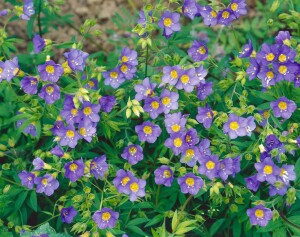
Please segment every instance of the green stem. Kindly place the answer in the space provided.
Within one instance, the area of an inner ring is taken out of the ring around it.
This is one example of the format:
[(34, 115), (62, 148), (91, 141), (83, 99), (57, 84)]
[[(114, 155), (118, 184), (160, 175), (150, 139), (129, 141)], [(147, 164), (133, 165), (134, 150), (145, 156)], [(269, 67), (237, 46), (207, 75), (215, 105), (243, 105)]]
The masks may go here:
[(155, 201), (156, 205), (155, 204), (156, 208), (158, 207), (158, 203), (159, 195), (161, 187), (161, 185), (158, 185), (158, 188), (156, 194), (156, 203)]
[(279, 213), (279, 214), (282, 219), (288, 224), (299, 230), (300, 230), (300, 226), (297, 225), (291, 222), (284, 216), (282, 212)]
[(38, 16), (38, 22), (39, 34), (42, 38), (42, 34), (41, 19), (41, 14), (42, 0), (39, 0)]
[(25, 187), (20, 184), (10, 180), (3, 177), (0, 177), (0, 179), (4, 180), (5, 181), (13, 184), (21, 187)]
[(148, 63), (148, 49), (149, 47), (147, 43), (146, 50), (146, 56), (145, 69), (145, 76), (144, 76), (146, 79), (147, 75)]
[(179, 214), (174, 228), (172, 233), (173, 233), (175, 232), (178, 225), (182, 216), (183, 212), (185, 209), (189, 201), (192, 199), (193, 195), (190, 195), (188, 199), (187, 199), (183, 205)]
[(38, 227), (52, 220), (53, 219), (54, 219), (59, 216), (61, 215), (59, 214), (56, 215), (45, 221), (37, 225), (32, 227), (33, 229)]

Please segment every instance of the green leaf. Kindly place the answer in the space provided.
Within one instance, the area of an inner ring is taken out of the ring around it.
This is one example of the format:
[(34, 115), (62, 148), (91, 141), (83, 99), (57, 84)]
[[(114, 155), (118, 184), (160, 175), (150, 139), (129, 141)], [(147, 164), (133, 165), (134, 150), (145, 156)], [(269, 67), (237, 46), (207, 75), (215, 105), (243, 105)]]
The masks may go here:
[(149, 219), (147, 218), (136, 218), (138, 219), (134, 219), (129, 222), (128, 222), (127, 226), (131, 226), (132, 224), (132, 226), (139, 225), (139, 224), (147, 222)]
[(196, 228), (194, 227), (185, 227), (183, 228), (179, 229), (181, 228), (177, 228), (178, 230), (174, 233), (177, 235), (181, 235), (190, 231)]
[(174, 213), (172, 220), (172, 225), (171, 223), (173, 233), (175, 230), (175, 226), (176, 228), (175, 224), (176, 226), (178, 216), (176, 215), (178, 214), (177, 211), (177, 209)]
[(295, 167), (296, 179), (295, 183), (299, 182), (297, 181), (300, 180), (300, 159), (297, 159), (296, 164), (295, 162)]
[(179, 224), (177, 229), (179, 229), (184, 228), (193, 224), (197, 222), (197, 220), (187, 220), (189, 221), (185, 221)]
[(30, 195), (29, 201), (29, 205), (36, 213), (37, 211), (37, 196), (35, 191), (32, 191)]
[(138, 234), (142, 236), (146, 236), (146, 233), (142, 231), (143, 230), (136, 226), (128, 226), (128, 230), (129, 229), (133, 232)]
[(160, 215), (157, 215), (146, 224), (145, 227), (153, 226), (154, 225), (158, 223), (164, 219), (164, 217), (161, 213)]
[(238, 219), (234, 219), (236, 220), (234, 221), (232, 227), (233, 233), (233, 237), (240, 237), (241, 235), (242, 227), (241, 223), (239, 223)]
[(271, 118), (273, 121), (277, 126), (278, 127), (282, 130), (283, 130), (283, 129), (278, 119), (276, 117), (275, 118), (273, 114), (271, 114)]
[(28, 192), (29, 191), (25, 191), (21, 193), (20, 194), (17, 199), (15, 203), (15, 211), (18, 211), (23, 204), (27, 196)]
[(209, 232), (211, 235), (212, 236), (216, 233), (223, 224), (226, 219), (221, 219), (217, 220), (216, 222), (214, 222), (210, 228)]

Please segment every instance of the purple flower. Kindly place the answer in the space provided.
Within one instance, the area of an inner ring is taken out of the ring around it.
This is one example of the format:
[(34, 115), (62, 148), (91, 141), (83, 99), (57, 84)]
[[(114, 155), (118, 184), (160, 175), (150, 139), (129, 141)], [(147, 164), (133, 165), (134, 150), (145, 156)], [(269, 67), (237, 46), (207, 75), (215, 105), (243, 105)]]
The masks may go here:
[(289, 47), (285, 45), (282, 45), (279, 50), (278, 55), (278, 59), (279, 63), (294, 62), (295, 57), (297, 53), (296, 52), (294, 49), (292, 49)]
[(187, 130), (186, 134), (184, 136), (184, 141), (185, 145), (191, 147), (195, 145), (199, 142), (198, 133), (197, 135), (197, 130), (193, 128), (189, 128), (191, 129)]
[(276, 148), (278, 148), (284, 144), (281, 142), (280, 141), (274, 134), (271, 134), (267, 136), (266, 139), (266, 145), (267, 151), (270, 151)]
[(177, 83), (176, 86), (177, 89), (183, 89), (187, 92), (192, 92), (194, 88), (194, 86), (198, 84), (199, 82), (198, 78), (196, 77), (195, 70), (196, 69), (193, 68), (189, 69), (181, 72), (183, 73), (180, 76), (180, 78)]
[[(296, 73), (295, 71), (294, 85), (296, 87), (300, 87), (300, 66), (298, 70), (297, 71)], [(1, 74), (0, 76), (1, 78)]]
[(138, 133), (138, 137), (141, 142), (146, 141), (149, 143), (154, 143), (160, 135), (162, 131), (160, 127), (157, 125), (156, 125), (149, 121), (147, 121), (142, 124), (143, 125), (138, 125), (135, 127), (135, 131)]
[(129, 199), (130, 201), (134, 201), (137, 200), (138, 197), (144, 197), (146, 195), (145, 191), (146, 181), (142, 179), (138, 179), (134, 177), (135, 178), (132, 178), (129, 184), (129, 195), (130, 195)]
[(107, 85), (109, 85), (114, 88), (114, 89), (119, 87), (125, 80), (123, 74), (121, 72), (119, 67), (116, 68), (102, 73), (104, 78), (105, 78), (104, 84)]
[(213, 82), (203, 82), (205, 83), (200, 83), (197, 87), (197, 96), (200, 100), (204, 100), (206, 98), (213, 92), (212, 88), (213, 84)]
[(182, 152), (181, 158), (180, 161), (182, 163), (184, 163), (191, 167), (194, 167), (199, 159), (200, 155), (198, 147), (194, 147), (196, 146), (192, 147), (186, 147)]
[(59, 146), (54, 146), (56, 147), (52, 148), (50, 152), (52, 152), (50, 153), (61, 158), (64, 154), (64, 153), (63, 149)]
[(71, 223), (77, 214), (77, 213), (76, 209), (72, 206), (68, 207), (70, 208), (62, 208), (60, 214), (62, 222), (67, 223)]
[(280, 171), (279, 176), (282, 181), (286, 184), (290, 183), (288, 182), (290, 181), (294, 181), (296, 179), (296, 175), (294, 169), (294, 165), (283, 165), (280, 169)]
[(69, 67), (75, 72), (82, 71), (83, 71), (86, 64), (86, 59), (88, 58), (89, 54), (80, 50), (71, 48), (70, 51), (71, 52), (65, 52), (64, 55), (67, 58)]
[(83, 121), (79, 123), (78, 128), (78, 132), (82, 137), (84, 139), (88, 142), (90, 143), (92, 141), (92, 137), (95, 136), (96, 132), (96, 125), (93, 123), (89, 121)]
[(64, 167), (65, 171), (65, 177), (69, 179), (70, 179), (71, 182), (74, 182), (84, 175), (84, 169), (85, 165), (82, 159), (81, 159), (66, 163)]
[(82, 105), (83, 119), (85, 121), (90, 122), (88, 121), (96, 123), (100, 121), (100, 116), (98, 115), (101, 106), (98, 104), (92, 104), (88, 101), (84, 101)]
[[(276, 84), (276, 79), (274, 71), (274, 69), (272, 69), (267, 66), (263, 66), (262, 68), (261, 66), (260, 72), (256, 75), (262, 82), (262, 86), (264, 87), (268, 87)], [(249, 78), (250, 80), (250, 75)]]
[(258, 62), (265, 64), (263, 65), (268, 65), (268, 64), (276, 61), (278, 56), (277, 54), (278, 54), (279, 49), (279, 45), (275, 44), (276, 45), (271, 45), (271, 46), (266, 43), (265, 42), (262, 46), (261, 51), (257, 53), (257, 54), (256, 58)]
[(252, 132), (256, 127), (256, 125), (254, 121), (254, 117), (252, 116), (249, 117), (245, 119), (246, 125), (245, 124), (246, 128), (246, 134), (247, 136), (251, 136)]
[(236, 17), (234, 14), (234, 12), (230, 9), (226, 8), (218, 12), (217, 19), (217, 21), (219, 24), (229, 26), (230, 24)]
[(96, 78), (92, 78), (85, 84), (84, 88), (95, 90), (98, 90), (98, 80)]
[(182, 116), (181, 112), (176, 113), (170, 114), (165, 115), (165, 125), (166, 129), (169, 134), (180, 132), (182, 132), (185, 130), (186, 120), (187, 122), (186, 116)]
[(42, 177), (37, 177), (34, 179), (34, 183), (37, 185), (36, 190), (37, 193), (44, 193), (48, 196), (51, 196), (54, 192), (59, 186), (59, 182), (51, 175), (50, 174), (46, 174)]
[(8, 9), (5, 9), (0, 11), (0, 16), (4, 16), (8, 15), (9, 11)]
[(178, 80), (182, 70), (180, 66), (178, 65), (176, 66), (167, 66), (163, 67), (163, 72), (162, 81), (163, 83), (167, 83), (173, 86), (175, 86)]
[(131, 165), (135, 165), (136, 164), (143, 159), (143, 150), (141, 146), (133, 144), (132, 144), (127, 147), (126, 147), (121, 155), (121, 157), (127, 160)]
[(200, 11), (199, 13), (200, 5), (194, 0), (184, 0), (184, 2), (182, 8), (182, 12), (185, 16), (189, 17), (192, 21), (195, 17), (201, 16)]
[(69, 125), (69, 126), (61, 130), (61, 134), (60, 145), (62, 146), (66, 146), (66, 145), (72, 148), (75, 148), (79, 139), (80, 139), (80, 135), (76, 132), (74, 127), (73, 125)]
[(222, 160), (219, 163), (218, 175), (223, 181), (227, 180), (228, 176), (232, 174), (233, 174), (233, 160), (230, 158), (226, 158)]
[(26, 20), (30, 20), (30, 17), (35, 13), (34, 9), (34, 5), (32, 0), (24, 0), (23, 10), (23, 14), (19, 17), (21, 17), (21, 19)]
[(5, 66), (5, 62), (0, 61), (0, 82), (5, 79), (6, 79), (6, 73)]
[(210, 147), (210, 143), (209, 139), (203, 139), (199, 144), (199, 151), (200, 155), (199, 160), (199, 162), (201, 158), (202, 159), (206, 156), (212, 155), (211, 154)]
[(11, 60), (6, 60), (4, 65), (4, 69), (3, 76), (5, 76), (7, 81), (9, 82), (10, 81), (16, 76), (17, 76), (20, 70), (18, 63), (18, 59), (19, 58), (15, 57)]
[(186, 147), (184, 143), (184, 134), (180, 132), (176, 132), (178, 133), (171, 133), (169, 138), (165, 141), (164, 145), (172, 150), (175, 155), (179, 155), (183, 150)]
[(278, 44), (283, 44), (289, 46), (291, 45), (291, 40), (290, 42), (291, 37), (289, 32), (287, 31), (280, 31), (276, 37), (275, 38), (275, 42)]
[(136, 68), (136, 67), (126, 63), (122, 63), (120, 66), (120, 70), (122, 74), (125, 79), (130, 80), (134, 77), (137, 69)]
[(24, 170), (18, 174), (18, 176), (21, 180), (22, 185), (25, 186), (30, 189), (33, 189), (34, 184), (35, 174), (31, 173), (32, 172), (28, 172)]
[(238, 137), (239, 136), (245, 136), (247, 133), (246, 126), (247, 128), (247, 120), (234, 114), (230, 114), (228, 120), (223, 126), (223, 131), (224, 133), (229, 135), (230, 139), (234, 139)]
[(155, 183), (159, 185), (164, 185), (168, 187), (172, 187), (171, 186), (174, 179), (173, 171), (168, 166), (164, 165), (162, 165), (162, 166), (158, 168), (154, 171), (155, 179)]
[(40, 170), (44, 168), (45, 163), (44, 162), (41, 158), (38, 157), (34, 159), (32, 163), (34, 166), (34, 170), (37, 171), (35, 170)]
[(128, 194), (130, 193), (129, 186), (129, 185), (132, 179), (133, 181), (134, 176), (132, 172), (128, 171), (127, 172), (121, 169), (117, 171), (115, 179), (113, 181), (114, 186), (116, 187), (119, 193), (123, 193)]
[(126, 63), (127, 65), (136, 66), (138, 65), (137, 55), (138, 57), (137, 51), (133, 50), (129, 49), (131, 48), (125, 47), (123, 49), (122, 47), (121, 55), (119, 59), (122, 63)]
[(231, 2), (229, 6), (229, 7), (232, 11), (236, 18), (237, 18), (241, 15), (246, 15), (247, 13), (247, 9), (246, 7), (247, 5), (245, 0), (231, 0)]
[(101, 209), (101, 211), (97, 211), (93, 214), (92, 218), (99, 228), (99, 229), (114, 228), (119, 217), (119, 213), (117, 212), (115, 212), (109, 208), (104, 207), (104, 208)]
[(249, 79), (250, 80), (252, 80), (257, 77), (258, 73), (260, 69), (260, 65), (257, 63), (256, 59), (252, 58), (250, 58), (250, 64), (246, 71), (247, 75), (248, 73)]
[[(34, 137), (38, 135), (37, 134), (36, 127), (34, 123), (32, 123), (28, 125), (23, 131), (24, 134), (29, 134)], [(17, 124), (17, 128), (21, 127), (22, 125), (26, 120), (24, 119), (25, 120), (21, 120), (17, 121), (16, 126)]]
[(63, 75), (64, 71), (61, 65), (60, 64), (56, 64), (53, 60), (50, 60), (45, 62), (45, 64), (39, 65), (38, 66), (38, 70), (42, 81), (44, 81), (57, 82), (62, 75)]
[(214, 116), (214, 114), (211, 108), (210, 108), (207, 104), (205, 108), (199, 107), (198, 108), (198, 113), (196, 117), (196, 119), (200, 124), (201, 122), (206, 129), (207, 129), (211, 127)]
[(38, 80), (36, 78), (32, 77), (25, 76), (21, 81), (20, 84), (21, 88), (23, 89), (25, 93), (30, 94), (35, 94), (37, 93), (38, 85)]
[(165, 89), (164, 89), (161, 94), (160, 96), (162, 105), (163, 105), (164, 113), (167, 114), (171, 111), (169, 110), (174, 110), (178, 109), (178, 104), (179, 94), (175, 92), (170, 92), (169, 90)]
[(96, 157), (91, 161), (90, 166), (90, 173), (94, 175), (96, 179), (103, 178), (105, 174), (105, 173), (108, 169), (108, 165), (106, 161), (106, 155), (102, 155), (101, 157)]
[(145, 112), (148, 112), (151, 118), (154, 119), (158, 117), (159, 115), (159, 114), (163, 113), (163, 107), (159, 98), (160, 97), (155, 96), (151, 98), (146, 98), (145, 100), (144, 107), (143, 107)]
[(51, 127), (52, 134), (56, 136), (60, 136), (64, 134), (65, 130), (64, 124), (62, 120), (58, 119), (54, 124), (52, 128)]
[(36, 34), (34, 34), (33, 43), (34, 48), (34, 52), (37, 54), (41, 52), (44, 48), (46, 46), (46, 42), (45, 39), (43, 39), (40, 35)]
[(198, 169), (199, 174), (201, 174), (206, 175), (209, 179), (213, 179), (217, 177), (218, 175), (220, 165), (219, 164), (219, 159), (217, 155), (208, 155), (210, 156), (205, 156), (200, 159), (199, 160), (200, 166)]
[(196, 176), (192, 173), (190, 172), (183, 176), (178, 178), (178, 184), (180, 185), (181, 191), (181, 192), (185, 194), (188, 193), (192, 195), (196, 195), (203, 186), (204, 184), (204, 182), (201, 177)]
[(266, 181), (271, 184), (275, 183), (276, 179), (276, 176), (280, 173), (280, 169), (276, 166), (270, 157), (266, 157), (262, 162), (255, 163), (255, 167), (258, 173), (257, 174), (257, 180), (261, 182)]
[(249, 215), (251, 225), (253, 225), (266, 226), (271, 219), (272, 219), (273, 215), (272, 211), (268, 208), (267, 208), (260, 204), (251, 209), (248, 209), (247, 212), (248, 217)]
[(115, 105), (116, 104), (116, 100), (114, 96), (103, 96), (99, 99), (99, 103), (100, 105), (102, 110), (107, 113), (111, 112), (111, 111)]
[(181, 30), (181, 27), (179, 22), (180, 18), (180, 14), (178, 13), (173, 13), (169, 11), (165, 11), (161, 17), (158, 23), (158, 26), (164, 31), (163, 34), (166, 38), (167, 40), (173, 33)]
[(277, 179), (273, 185), (270, 185), (269, 194), (271, 196), (275, 196), (277, 194), (283, 196), (285, 195), (287, 191), (288, 185), (284, 183), (281, 179)]
[(135, 99), (139, 101), (140, 101), (147, 98), (152, 97), (154, 94), (154, 90), (156, 86), (156, 84), (155, 83), (151, 83), (149, 78), (148, 77), (143, 80), (142, 84), (139, 84), (135, 85), (134, 90), (135, 90), (137, 94), (135, 95)]
[(206, 59), (208, 56), (208, 49), (204, 42), (195, 40), (192, 45), (189, 49), (188, 51), (188, 55), (192, 58), (194, 62), (202, 61)]
[(195, 68), (196, 76), (200, 82), (205, 83), (205, 78), (208, 72), (203, 66), (203, 65), (198, 66), (200, 67)]
[(284, 80), (288, 81), (293, 82), (295, 77), (295, 73), (297, 72), (298, 68), (298, 67), (296, 64), (292, 63), (286, 63), (282, 64), (274, 63), (273, 65), (274, 69), (277, 73), (277, 75), (276, 79), (278, 82)]
[(259, 111), (259, 114), (264, 118), (260, 123), (260, 125), (264, 127), (265, 126), (267, 125), (268, 120), (270, 116), (270, 114), (269, 110), (262, 110), (264, 111)]
[(290, 100), (288, 100), (285, 96), (281, 97), (275, 101), (271, 102), (270, 105), (273, 111), (275, 117), (281, 117), (285, 119), (289, 119), (297, 108), (297, 106), (294, 101)]
[(254, 175), (247, 178), (245, 178), (245, 180), (247, 188), (255, 192), (257, 191), (260, 185), (260, 181), (257, 180), (257, 174)]
[[(83, 115), (82, 111), (76, 109), (74, 104), (72, 100), (73, 107), (65, 106), (64, 107), (60, 114), (65, 120), (66, 120), (67, 124), (71, 125), (75, 123), (79, 123), (82, 119)], [(66, 99), (65, 100), (66, 102)]]
[(217, 12), (214, 10), (209, 6), (203, 6), (205, 7), (201, 7), (200, 10), (201, 16), (202, 16), (204, 20), (204, 24), (208, 26), (215, 26), (217, 24), (218, 20), (217, 21), (218, 12)]
[[(251, 39), (249, 39), (247, 44), (243, 46), (242, 51), (241, 53), (240, 51), (239, 57), (242, 58), (246, 58), (251, 56), (249, 55), (251, 55), (253, 51), (253, 47)], [(233, 3), (231, 4), (235, 4), (237, 3)]]

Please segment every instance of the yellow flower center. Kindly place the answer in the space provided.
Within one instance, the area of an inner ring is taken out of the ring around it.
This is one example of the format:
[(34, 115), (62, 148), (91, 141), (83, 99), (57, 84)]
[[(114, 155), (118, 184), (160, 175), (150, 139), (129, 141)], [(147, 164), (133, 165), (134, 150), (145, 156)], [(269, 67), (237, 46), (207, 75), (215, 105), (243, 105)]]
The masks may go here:
[(275, 57), (276, 56), (272, 53), (270, 53), (266, 55), (266, 60), (268, 61), (272, 61)]
[(283, 176), (285, 172), (285, 169), (283, 167), (280, 172), (280, 176)]
[(208, 161), (206, 164), (206, 168), (209, 170), (216, 168), (215, 167), (215, 162), (211, 161)]
[(92, 112), (92, 111), (91, 107), (86, 107), (83, 109), (83, 113), (86, 115), (90, 115)]
[(0, 75), (3, 71), (3, 68), (0, 67)]
[(103, 221), (107, 221), (111, 218), (111, 214), (108, 212), (104, 212), (102, 215), (102, 219)]
[(172, 125), (171, 128), (173, 132), (177, 132), (180, 131), (181, 127), (180, 125), (176, 124), (174, 125)]
[(16, 68), (13, 72), (14, 75), (17, 75), (19, 71), (19, 68)]
[(278, 107), (282, 110), (286, 110), (287, 108), (287, 103), (283, 101), (281, 101), (280, 103), (279, 101)]
[(234, 11), (236, 11), (238, 8), (238, 4), (236, 3), (232, 3), (231, 5), (231, 9)]
[(172, 100), (168, 97), (164, 97), (162, 100), (163, 105), (165, 105), (165, 106), (169, 104), (171, 101)]
[(73, 138), (75, 135), (74, 131), (70, 130), (69, 129), (66, 133), (66, 136), (69, 138)]
[(144, 133), (150, 135), (148, 134), (152, 134), (152, 127), (150, 126), (145, 126), (143, 129)]
[(157, 101), (153, 101), (152, 103), (151, 101), (151, 107), (154, 109), (158, 109), (159, 107), (159, 103)]
[(94, 87), (95, 85), (96, 84), (92, 81), (89, 81), (88, 84), (90, 87)]
[(183, 75), (182, 75), (180, 79), (182, 83), (187, 84), (189, 81), (189, 76), (185, 74)]
[(71, 112), (72, 115), (75, 116), (77, 115), (78, 111), (77, 109), (72, 109)]
[(186, 150), (186, 156), (190, 156), (190, 157), (194, 156), (194, 150), (193, 149), (190, 149)]
[(190, 143), (191, 141), (192, 143), (192, 137), (190, 135), (186, 135), (186, 142)]
[(122, 187), (123, 186), (125, 186), (130, 180), (131, 179), (127, 176), (125, 177), (121, 180)]
[(287, 67), (283, 65), (281, 65), (278, 70), (280, 72), (278, 73), (285, 74), (286, 74), (287, 71)]
[(129, 153), (130, 151), (131, 155), (133, 155), (137, 152), (137, 148), (134, 146), (133, 146), (129, 148)]
[(232, 130), (236, 130), (240, 127), (239, 126), (238, 122), (234, 121), (230, 123), (230, 129)]
[(32, 180), (32, 177), (29, 176), (27, 179), (30, 181)]
[(222, 18), (226, 19), (229, 18), (230, 14), (228, 11), (224, 11), (222, 14)]
[(128, 57), (126, 56), (122, 56), (121, 61), (125, 63), (128, 62)]
[(171, 176), (171, 174), (169, 170), (165, 170), (163, 173), (163, 177), (166, 178), (170, 178)]
[(217, 16), (217, 12), (213, 10), (210, 12), (210, 15), (214, 18), (218, 17)]
[(91, 162), (91, 168), (92, 170), (96, 168), (97, 168), (97, 166), (96, 162), (92, 161), (94, 162)]
[(188, 177), (185, 181), (186, 185), (190, 186), (188, 187), (194, 186), (195, 183), (194, 178)]
[(287, 58), (285, 54), (280, 54), (278, 59), (279, 59), (280, 62), (284, 62), (288, 59)]
[(163, 22), (164, 26), (168, 27), (172, 24), (172, 20), (169, 18), (165, 18)]
[(145, 96), (150, 97), (153, 95), (154, 95), (154, 93), (152, 89), (148, 89), (145, 94)]
[(118, 73), (116, 72), (110, 72), (110, 76), (111, 78), (116, 79), (118, 77)]
[(47, 73), (52, 74), (53, 74), (55, 70), (54, 66), (50, 65), (47, 65), (45, 70), (46, 70)]
[(265, 165), (264, 168), (264, 173), (270, 175), (268, 174), (272, 174), (273, 170), (272, 166), (268, 165)]
[(69, 168), (72, 172), (76, 171), (78, 169), (78, 165), (77, 165), (73, 163), (72, 163)]
[(173, 144), (174, 142), (174, 146), (177, 147), (181, 147), (182, 143), (182, 140), (179, 138), (175, 138)]
[(139, 190), (139, 186), (138, 183), (134, 182), (131, 184), (130, 185), (130, 190), (134, 192), (137, 192)]
[(43, 179), (41, 180), (43, 181), (41, 181), (43, 185), (47, 185), (48, 184), (48, 180), (45, 178)]
[(272, 71), (268, 71), (266, 74), (267, 78), (269, 79), (273, 79), (274, 77), (274, 73)]
[(80, 135), (84, 136), (85, 134), (86, 136), (86, 130), (83, 126), (82, 129), (81, 127), (79, 131)]
[(31, 87), (32, 85), (36, 85), (37, 84), (35, 80), (30, 80)]
[(263, 218), (264, 217), (264, 213), (263, 210), (259, 209), (258, 208), (255, 212), (255, 216), (258, 218)]
[(206, 48), (203, 46), (199, 47), (200, 48), (196, 51), (198, 52), (202, 55), (204, 55), (206, 52)]
[(128, 68), (125, 64), (123, 64), (120, 69), (122, 69), (120, 70), (124, 73), (127, 72)]
[(46, 89), (47, 94), (49, 94), (49, 95), (53, 93), (54, 92), (54, 88), (51, 86), (47, 86)]
[(207, 112), (207, 116), (208, 118), (212, 118), (212, 116), (210, 112)]
[(170, 73), (171, 77), (174, 79), (178, 77), (178, 74), (176, 70), (172, 70)]
[(269, 111), (264, 111), (263, 116), (263, 117), (267, 119), (271, 116), (270, 115)]

